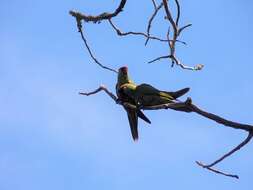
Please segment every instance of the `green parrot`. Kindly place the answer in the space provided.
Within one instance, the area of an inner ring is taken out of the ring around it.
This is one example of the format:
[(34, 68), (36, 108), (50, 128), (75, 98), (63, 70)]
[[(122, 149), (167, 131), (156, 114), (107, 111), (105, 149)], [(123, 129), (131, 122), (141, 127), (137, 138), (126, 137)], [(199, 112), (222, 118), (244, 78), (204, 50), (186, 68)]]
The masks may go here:
[[(136, 106), (134, 96), (129, 94), (134, 93), (134, 88), (135, 90), (136, 86), (133, 81), (130, 80), (127, 73), (128, 71), (127, 67), (121, 67), (118, 72), (118, 80), (116, 86), (116, 92), (118, 97), (120, 101), (129, 103), (135, 106)], [(132, 136), (134, 141), (138, 140), (138, 117), (139, 117), (145, 121), (150, 124), (151, 123), (150, 121), (144, 114), (140, 109), (136, 109), (124, 106), (125, 111), (126, 110), (130, 126)], [(128, 94), (126, 94), (123, 89), (127, 86), (130, 91), (128, 91)]]
[[(120, 89), (119, 90), (128, 97), (135, 100), (135, 105), (140, 106), (154, 106), (176, 102), (177, 98), (183, 95), (188, 92), (191, 88), (184, 88), (180, 90), (173, 92), (163, 91), (159, 90), (152, 86), (148, 84), (142, 84), (138, 85), (132, 84), (131, 80), (129, 79), (128, 72), (127, 68), (123, 67), (125, 72), (121, 72), (121, 78), (125, 79), (126, 80), (131, 82), (127, 83), (124, 83), (120, 85)], [(174, 108), (174, 110), (187, 112), (191, 112), (192, 111), (184, 107), (180, 108)]]

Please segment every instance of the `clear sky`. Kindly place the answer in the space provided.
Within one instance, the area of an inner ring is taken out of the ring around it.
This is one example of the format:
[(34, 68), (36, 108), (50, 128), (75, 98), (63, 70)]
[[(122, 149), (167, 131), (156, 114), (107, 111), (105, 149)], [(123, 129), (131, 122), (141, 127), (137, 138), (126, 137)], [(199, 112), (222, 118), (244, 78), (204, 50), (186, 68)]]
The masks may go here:
[[(113, 92), (116, 81), (116, 75), (100, 68), (91, 61), (77, 31), (75, 20), (68, 14), (69, 10), (74, 9), (93, 14), (114, 10), (119, 1), (108, 0), (104, 1), (93, 1), (75, 0), (71, 1), (1, 0), (0, 5), (0, 132), (0, 190), (37, 190), (104, 189), (108, 190), (163, 189), (248, 190), (252, 189), (253, 163), (253, 142), (217, 166), (224, 171), (238, 174), (241, 180), (236, 180), (211, 173), (197, 166), (194, 161), (198, 160), (208, 163), (214, 160), (240, 142), (247, 134), (242, 131), (226, 128), (195, 114), (189, 114), (166, 110), (145, 112), (152, 122), (151, 126), (141, 121), (139, 125), (140, 140), (136, 143), (132, 141), (126, 114), (124, 110), (103, 93), (90, 97), (78, 96), (80, 90), (93, 90), (103, 83)], [(191, 22), (193, 26), (184, 32), (180, 39), (188, 42), (188, 46), (178, 45), (178, 55), (184, 64), (193, 65), (200, 63), (205, 65), (204, 70), (199, 72), (186, 71), (176, 67), (171, 69), (169, 61), (163, 61), (148, 65), (148, 61), (156, 57), (167, 53), (167, 45), (151, 41), (145, 48), (143, 38), (131, 37), (119, 38), (106, 23), (85, 25), (84, 31), (94, 52), (103, 63), (114, 68), (127, 65), (135, 83), (149, 83), (163, 90), (175, 90), (185, 87), (192, 87), (188, 94), (198, 106), (206, 110), (239, 122), (253, 124), (252, 77), (253, 64), (252, 35), (253, 1), (249, 0), (240, 1), (234, 0), (191, 1), (181, 0), (182, 12), (181, 25)], [(153, 9), (151, 1), (128, 1), (123, 12), (113, 21), (124, 30), (144, 31), (147, 20)], [(157, 17), (151, 32), (161, 36), (167, 32), (163, 13)]]

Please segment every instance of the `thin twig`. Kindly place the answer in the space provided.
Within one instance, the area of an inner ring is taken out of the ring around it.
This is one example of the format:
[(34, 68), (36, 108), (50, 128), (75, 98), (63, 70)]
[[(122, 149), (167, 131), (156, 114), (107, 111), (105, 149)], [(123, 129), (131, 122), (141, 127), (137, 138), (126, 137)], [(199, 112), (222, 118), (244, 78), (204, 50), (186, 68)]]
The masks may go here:
[(100, 86), (100, 87), (93, 91), (89, 92), (79, 92), (80, 95), (83, 95), (88, 96), (93, 95), (101, 91), (107, 92), (105, 93), (110, 96), (116, 103), (118, 99), (112, 92), (111, 92), (103, 85)]
[(155, 17), (159, 11), (163, 6), (163, 5), (162, 1), (158, 7), (156, 6), (155, 5), (155, 10), (153, 14), (151, 16), (148, 22), (147, 32), (147, 36), (148, 36), (145, 43), (146, 46), (150, 38), (150, 32), (152, 23)]
[(162, 59), (166, 59), (168, 58), (172, 59), (175, 63), (183, 69), (188, 70), (196, 71), (200, 70), (205, 66), (201, 64), (198, 64), (193, 67), (182, 64), (175, 56), (171, 55), (164, 55), (166, 56), (161, 56), (154, 59), (148, 62), (148, 63), (152, 63), (158, 61)]
[(77, 23), (78, 31), (80, 32), (81, 36), (82, 39), (91, 57), (94, 61), (97, 64), (104, 69), (111, 71), (115, 73), (119, 73), (116, 70), (103, 65), (100, 61), (98, 61), (96, 57), (93, 54), (91, 50), (85, 37), (84, 36), (82, 29), (82, 27), (81, 20), (78, 20), (77, 18)]
[(252, 135), (253, 134), (249, 133), (246, 139), (237, 146), (227, 153), (220, 158), (215, 161), (214, 162), (210, 164), (205, 166), (206, 167), (212, 167), (222, 161), (226, 158), (234, 153), (239, 150), (245, 145), (252, 139)]
[(161, 56), (154, 59), (148, 62), (148, 63), (152, 63), (160, 60), (163, 59), (171, 58), (171, 55), (164, 55), (166, 56)]
[(197, 164), (202, 167), (209, 170), (210, 171), (214, 172), (215, 173), (229, 177), (230, 177), (234, 178), (239, 179), (239, 176), (238, 175), (225, 173), (221, 171), (211, 168), (206, 168), (205, 165), (204, 165), (200, 162), (196, 161)]
[(249, 133), (246, 139), (237, 146), (227, 153), (212, 163), (207, 165), (200, 163), (202, 162), (196, 161), (197, 164), (205, 169), (207, 169), (216, 173), (217, 173), (230, 177), (234, 177), (238, 179), (240, 178), (237, 175), (229, 174), (222, 172), (216, 169), (213, 169), (212, 167), (224, 160), (226, 158), (230, 156), (234, 153), (239, 150), (248, 143), (249, 143), (252, 138), (252, 132), (249, 132)]
[(178, 37), (180, 35), (183, 30), (187, 28), (192, 26), (192, 24), (188, 24), (180, 28), (178, 32)]
[(175, 0), (177, 9), (177, 13), (176, 22), (176, 26), (178, 26), (181, 12), (180, 4), (179, 4), (178, 0)]
[[(114, 24), (113, 23), (111, 19), (108, 19), (109, 22), (112, 27), (116, 32), (119, 36), (135, 35), (145, 36), (143, 37), (148, 38), (155, 40), (157, 40), (163, 42), (169, 42), (165, 39), (161, 39), (157, 37), (152, 36), (148, 36), (148, 35), (142, 32), (131, 32), (133, 31), (127, 32), (123, 32)], [(185, 42), (180, 41), (180, 42), (185, 44)]]
[(156, 1), (154, 0), (152, 0), (152, 2), (155, 10), (156, 9), (157, 9)]

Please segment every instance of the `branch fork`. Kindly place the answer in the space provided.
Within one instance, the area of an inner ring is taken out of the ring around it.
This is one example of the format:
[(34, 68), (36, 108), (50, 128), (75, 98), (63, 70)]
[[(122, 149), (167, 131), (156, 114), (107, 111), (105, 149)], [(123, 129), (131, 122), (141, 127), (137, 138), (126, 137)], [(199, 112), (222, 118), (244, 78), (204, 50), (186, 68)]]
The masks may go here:
[[(177, 16), (175, 20), (173, 18), (168, 5), (168, 0), (163, 0), (158, 6), (155, 0), (151, 0), (154, 7), (154, 11), (149, 20), (148, 21), (146, 33), (142, 32), (136, 32), (132, 31), (126, 32), (122, 32), (112, 21), (113, 18), (118, 16), (120, 12), (122, 12), (127, 0), (121, 0), (120, 3), (114, 12), (110, 13), (104, 12), (100, 14), (96, 15), (89, 15), (76, 11), (71, 10), (69, 13), (72, 16), (76, 18), (78, 30), (81, 34), (81, 36), (86, 48), (88, 51), (90, 56), (97, 65), (104, 69), (117, 73), (115, 69), (103, 65), (95, 56), (88, 44), (87, 40), (84, 36), (82, 29), (82, 20), (86, 23), (91, 22), (95, 23), (99, 23), (105, 20), (107, 20), (117, 35), (122, 36), (140, 36), (145, 37), (145, 46), (151, 40), (156, 40), (161, 42), (165, 42), (168, 44), (170, 53), (168, 55), (159, 57), (149, 62), (150, 63), (163, 59), (171, 59), (172, 63), (172, 68), (176, 64), (183, 69), (197, 71), (202, 69), (203, 65), (200, 64), (193, 67), (182, 64), (178, 59), (175, 54), (176, 50), (176, 43), (178, 42), (183, 44), (187, 44), (185, 42), (178, 39), (183, 30), (191, 26), (191, 24), (188, 24), (182, 27), (179, 27), (179, 21), (181, 12), (180, 7), (178, 0), (174, 0), (176, 4), (177, 10), (176, 14)], [(160, 10), (161, 10), (163, 6), (166, 14), (166, 18), (169, 22), (173, 30), (172, 38), (170, 39), (169, 31), (165, 39), (154, 36), (150, 34), (152, 23)]]

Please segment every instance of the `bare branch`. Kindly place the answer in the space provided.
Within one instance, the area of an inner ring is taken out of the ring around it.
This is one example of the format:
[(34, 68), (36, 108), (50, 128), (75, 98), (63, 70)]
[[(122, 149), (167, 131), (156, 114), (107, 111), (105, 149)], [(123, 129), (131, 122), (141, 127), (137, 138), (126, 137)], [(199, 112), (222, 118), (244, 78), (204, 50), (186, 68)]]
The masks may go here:
[(111, 71), (115, 73), (119, 73), (116, 70), (103, 65), (104, 64), (100, 63), (93, 54), (91, 50), (85, 37), (84, 36), (82, 29), (82, 27), (81, 20), (78, 20), (77, 18), (77, 22), (78, 32), (80, 32), (81, 36), (82, 39), (91, 57), (94, 61), (97, 64), (104, 69)]
[(83, 95), (88, 96), (96, 94), (100, 92), (101, 91), (103, 91), (114, 100), (116, 104), (122, 105), (126, 107), (128, 107), (132, 109), (136, 109), (138, 108), (134, 105), (127, 102), (123, 102), (120, 100), (111, 92), (103, 85), (101, 85), (101, 86), (93, 91), (89, 92), (79, 92), (79, 95)]
[(196, 161), (197, 164), (202, 167), (211, 171), (222, 174), (223, 175), (231, 177), (234, 177), (238, 179), (240, 178), (236, 175), (228, 174), (221, 172), (218, 170), (213, 169), (212, 167), (224, 160), (226, 158), (230, 156), (234, 153), (239, 150), (248, 143), (249, 143), (252, 138), (253, 134), (250, 131), (246, 139), (237, 146), (227, 153), (220, 158), (213, 162), (213, 163), (206, 165), (205, 165), (198, 161)]
[(159, 11), (163, 6), (163, 3), (162, 3), (158, 6), (159, 7), (155, 6), (155, 10), (153, 14), (152, 13), (151, 17), (148, 22), (147, 32), (147, 36), (148, 36), (145, 43), (146, 46), (150, 38), (150, 32), (152, 23), (155, 17)]
[(158, 61), (162, 59), (166, 59), (168, 58), (172, 59), (175, 63), (183, 69), (195, 71), (200, 70), (202, 69), (204, 65), (200, 64), (197, 65), (193, 67), (187, 66), (183, 64), (175, 57), (171, 55), (164, 55), (166, 56), (161, 56), (150, 61), (147, 63), (152, 63)]
[(79, 92), (80, 95), (83, 95), (88, 96), (93, 95), (101, 91), (103, 91), (108, 95), (116, 102), (117, 102), (118, 98), (111, 92), (103, 85), (100, 86), (100, 87), (93, 91), (89, 92)]
[(157, 9), (156, 1), (154, 0), (152, 0), (152, 2), (155, 10), (156, 9)]
[(209, 170), (210, 171), (214, 172), (215, 173), (229, 177), (230, 177), (234, 178), (239, 179), (239, 176), (237, 175), (225, 173), (221, 171), (211, 168), (206, 168), (205, 165), (204, 165), (200, 162), (196, 161), (197, 164), (202, 167)]
[(177, 32), (177, 26), (175, 22), (176, 21), (174, 21), (169, 8), (168, 5), (167, 0), (163, 0), (164, 7), (167, 17), (166, 18), (168, 19), (172, 26), (174, 31)]
[(88, 15), (86, 15), (82, 13), (74, 11), (69, 11), (69, 14), (76, 18), (76, 19), (80, 20), (84, 20), (85, 22), (89, 22), (91, 21), (95, 23), (103, 20), (112, 19), (110, 18), (117, 16), (122, 10), (123, 12), (123, 9), (125, 5), (127, 0), (121, 0), (120, 4), (119, 5), (116, 10), (112, 13), (107, 13), (105, 12), (96, 16)]
[[(133, 31), (127, 32), (123, 32), (118, 28), (117, 28), (115, 24), (114, 25), (111, 19), (108, 19), (109, 22), (112, 27), (116, 32), (119, 36), (135, 35), (144, 36), (142, 37), (149, 38), (155, 40), (157, 40), (163, 42), (168, 42), (168, 40), (166, 39), (161, 39), (157, 37), (152, 36), (148, 36), (148, 35), (142, 32), (131, 32)], [(182, 43), (185, 43), (183, 42), (179, 41)]]
[[(200, 64), (193, 67), (187, 66), (182, 64), (177, 58), (175, 54), (176, 48), (176, 43), (177, 39), (183, 30), (191, 26), (191, 24), (186, 25), (181, 28), (179, 28), (179, 22), (181, 11), (180, 5), (178, 0), (175, 0), (177, 11), (176, 21), (174, 20), (170, 11), (169, 6), (167, 0), (163, 0), (163, 3), (166, 14), (166, 19), (168, 19), (172, 27), (173, 31), (171, 41), (169, 38), (169, 32), (167, 35), (167, 39), (168, 37), (170, 44), (169, 42), (170, 56), (167, 58), (170, 58), (172, 62), (172, 67), (173, 67), (175, 63), (177, 65), (184, 69), (197, 71), (202, 69), (204, 65), (200, 65)], [(153, 62), (161, 59), (157, 58), (150, 62)]]
[(251, 125), (234, 122), (223, 118), (217, 115), (202, 110), (192, 103), (192, 102), (191, 98), (186, 98), (188, 99), (184, 102), (179, 101), (172, 103), (165, 104), (154, 106), (142, 106), (137, 108), (136, 106), (126, 102), (123, 102), (119, 101), (117, 97), (104, 86), (102, 85), (97, 89), (91, 92), (87, 93), (79, 93), (79, 94), (88, 96), (91, 95), (95, 94), (101, 91), (102, 90), (106, 92), (115, 102), (115, 103), (129, 107), (133, 109), (151, 110), (168, 109), (172, 109), (177, 111), (184, 110), (190, 110), (186, 112), (194, 112), (204, 117), (212, 120), (225, 126), (230, 127), (236, 129), (240, 129), (248, 132), (249, 133), (246, 139), (241, 143), (223, 156), (212, 163), (208, 165), (205, 165), (200, 162), (196, 161), (197, 164), (202, 167), (218, 174), (220, 174), (226, 176), (235, 178), (239, 178), (237, 175), (225, 173), (216, 169), (211, 168), (217, 164), (221, 162), (226, 158), (230, 156), (234, 153), (239, 150), (248, 143), (249, 143), (252, 138), (253, 134), (253, 126)]
[(220, 162), (226, 158), (234, 153), (239, 150), (251, 140), (252, 136), (252, 135), (253, 134), (249, 133), (246, 139), (241, 143), (230, 151), (224, 155), (223, 156), (212, 163), (208, 165), (205, 165), (205, 167), (212, 167)]
[(177, 9), (177, 15), (176, 22), (176, 26), (178, 26), (181, 12), (180, 4), (179, 4), (178, 0), (175, 0)]
[(188, 24), (180, 28), (178, 32), (178, 37), (180, 35), (183, 30), (191, 26), (192, 26), (192, 24)]
[(164, 55), (166, 56), (161, 56), (154, 59), (148, 62), (148, 63), (152, 63), (160, 60), (163, 59), (171, 58), (171, 55)]

